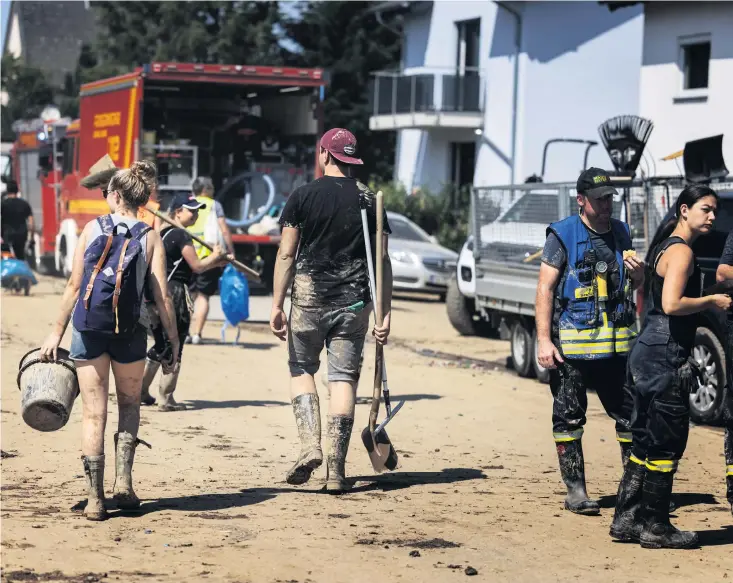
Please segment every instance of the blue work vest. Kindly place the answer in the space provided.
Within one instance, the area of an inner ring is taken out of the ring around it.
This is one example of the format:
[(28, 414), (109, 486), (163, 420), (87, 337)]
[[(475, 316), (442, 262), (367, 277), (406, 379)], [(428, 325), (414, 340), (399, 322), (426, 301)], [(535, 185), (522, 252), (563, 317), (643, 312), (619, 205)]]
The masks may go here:
[(547, 228), (547, 234), (554, 233), (560, 240), (566, 252), (566, 267), (556, 291), (557, 302), (555, 308), (560, 310), (558, 322), (560, 349), (566, 358), (588, 360), (606, 358), (629, 352), (631, 342), (636, 336), (635, 323), (630, 326), (624, 321), (625, 300), (629, 298), (632, 292), (623, 261), (623, 251), (633, 248), (628, 224), (611, 218), (611, 228), (615, 242), (616, 261), (619, 268), (618, 286), (612, 290), (610, 286), (610, 277), (608, 277), (608, 301), (602, 302), (596, 308), (597, 273), (594, 265), (581, 265), (587, 251), (592, 249), (589, 231), (577, 214), (568, 218), (552, 224)]

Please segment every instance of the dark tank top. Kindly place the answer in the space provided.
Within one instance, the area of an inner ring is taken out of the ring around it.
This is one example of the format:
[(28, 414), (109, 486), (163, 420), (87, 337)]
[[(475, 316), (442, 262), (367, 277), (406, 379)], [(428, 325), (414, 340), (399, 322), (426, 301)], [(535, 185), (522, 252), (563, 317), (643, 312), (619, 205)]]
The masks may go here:
[[(650, 284), (651, 296), (651, 306), (646, 318), (656, 320), (656, 324), (664, 324), (668, 329), (671, 338), (683, 347), (691, 351), (699, 319), (697, 314), (681, 316), (670, 316), (665, 313), (662, 306), (662, 293), (664, 278), (657, 273), (657, 265), (664, 252), (670, 247), (676, 244), (687, 244), (682, 238), (674, 236), (661, 242), (650, 256), (654, 258), (651, 268), (651, 280)], [(693, 257), (694, 272), (690, 275), (684, 291), (684, 297), (696, 298), (700, 297), (702, 289), (702, 274), (696, 258)]]

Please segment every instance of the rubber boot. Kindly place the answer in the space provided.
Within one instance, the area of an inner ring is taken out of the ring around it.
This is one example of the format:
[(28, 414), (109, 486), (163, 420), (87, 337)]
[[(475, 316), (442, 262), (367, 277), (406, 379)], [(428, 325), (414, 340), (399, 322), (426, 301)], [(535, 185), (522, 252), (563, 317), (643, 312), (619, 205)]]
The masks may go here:
[(118, 508), (124, 510), (135, 509), (140, 506), (140, 501), (133, 489), (132, 482), (132, 468), (134, 461), (136, 447), (140, 443), (144, 443), (148, 448), (152, 447), (144, 441), (134, 438), (129, 432), (120, 432), (114, 434), (116, 457), (116, 472), (115, 481), (113, 489), (113, 498), (116, 502)]
[(176, 388), (180, 372), (180, 366), (174, 372), (167, 374), (163, 374), (161, 378), (159, 390), (161, 400), (158, 406), (158, 410), (166, 412), (175, 411), (181, 411), (186, 409), (185, 405), (176, 402), (173, 396), (173, 394)]
[(600, 508), (597, 502), (589, 499), (586, 490), (583, 453), (580, 439), (556, 444), (562, 478), (568, 490), (564, 508), (576, 514), (587, 515), (600, 515)]
[(610, 531), (610, 536), (617, 540), (628, 542), (639, 542), (643, 525), (641, 521), (641, 505), (644, 479), (646, 471), (645, 466), (634, 462), (628, 462), (625, 468), (624, 473), (618, 488), (615, 512)]
[(87, 504), (83, 512), (84, 516), (89, 520), (94, 521), (101, 521), (107, 519), (107, 514), (104, 504), (104, 475), (105, 455), (98, 456), (81, 456), (87, 481), (88, 491), (88, 497)]
[(154, 405), (156, 402), (155, 398), (150, 394), (149, 389), (152, 384), (157, 373), (161, 366), (160, 362), (146, 358), (145, 370), (142, 383), (141, 402), (142, 405)]
[(293, 398), (292, 404), (301, 444), (301, 449), (298, 459), (288, 472), (286, 476), (286, 483), (293, 485), (301, 485), (308, 482), (313, 471), (322, 465), (323, 459), (323, 453), (321, 447), (321, 427), (319, 399), (317, 393), (306, 393)]
[(352, 484), (346, 480), (345, 467), (345, 463), (354, 422), (354, 418), (348, 416), (337, 415), (328, 417), (328, 427), (327, 431), (330, 445), (327, 460), (326, 490), (335, 493), (351, 490)]
[(662, 548), (681, 549), (693, 547), (698, 544), (698, 535), (694, 532), (681, 531), (672, 526), (669, 519), (669, 504), (673, 486), (674, 472), (660, 472), (647, 470), (644, 477), (642, 504), (642, 516), (644, 524), (640, 537), (640, 543), (643, 548), (656, 549)]

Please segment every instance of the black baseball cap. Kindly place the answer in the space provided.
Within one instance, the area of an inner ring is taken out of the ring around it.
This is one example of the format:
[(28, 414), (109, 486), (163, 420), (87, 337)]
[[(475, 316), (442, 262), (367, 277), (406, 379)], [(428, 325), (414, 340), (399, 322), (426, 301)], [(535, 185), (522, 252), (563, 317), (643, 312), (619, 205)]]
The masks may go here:
[(598, 199), (610, 195), (617, 195), (618, 193), (615, 187), (611, 186), (611, 178), (608, 172), (600, 168), (592, 167), (581, 173), (576, 185), (577, 192), (591, 198)]
[(175, 196), (169, 207), (170, 212), (174, 212), (180, 208), (186, 208), (193, 211), (206, 208), (206, 204), (199, 201), (190, 194), (186, 193), (180, 193)]

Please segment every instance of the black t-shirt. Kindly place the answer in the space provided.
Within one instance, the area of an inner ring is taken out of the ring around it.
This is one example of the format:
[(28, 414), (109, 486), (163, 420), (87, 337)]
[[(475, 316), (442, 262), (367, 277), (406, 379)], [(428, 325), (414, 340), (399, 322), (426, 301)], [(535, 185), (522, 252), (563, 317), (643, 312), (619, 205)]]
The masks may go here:
[[(279, 221), (283, 226), (298, 228), (300, 232), (300, 241), (291, 301), (301, 307), (346, 307), (370, 299), (368, 274), (360, 207), (360, 196), (365, 195), (369, 228), (373, 247), (376, 230), (375, 209), (375, 195), (365, 186), (352, 178), (332, 177), (322, 177), (298, 188), (289, 196)], [(391, 233), (385, 211), (384, 220), (384, 233)]]
[(2, 203), (0, 208), (2, 237), (12, 237), (27, 234), (28, 230), (26, 221), (32, 214), (31, 208), (27, 201), (16, 197), (7, 197)]
[(182, 254), (183, 249), (188, 245), (193, 246), (193, 241), (189, 233), (184, 229), (172, 227), (167, 227), (160, 232), (164, 247), (166, 258), (168, 281), (177, 281), (188, 285), (193, 279), (193, 272)]
[(727, 237), (725, 243), (723, 251), (719, 261), (719, 265), (733, 265), (733, 231), (731, 231)]

